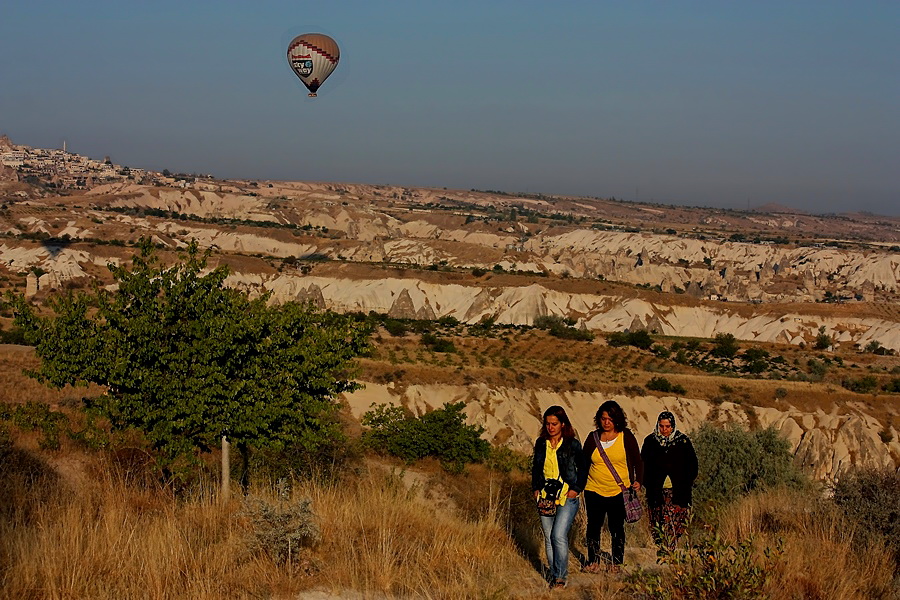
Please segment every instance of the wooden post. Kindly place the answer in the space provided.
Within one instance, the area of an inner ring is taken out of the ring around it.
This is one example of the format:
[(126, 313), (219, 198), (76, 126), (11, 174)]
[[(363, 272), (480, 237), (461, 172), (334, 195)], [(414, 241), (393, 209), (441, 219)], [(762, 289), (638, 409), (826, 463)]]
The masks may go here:
[(222, 504), (226, 504), (229, 500), (230, 494), (230, 444), (224, 434), (222, 437), (221, 482), (221, 493), (220, 500)]

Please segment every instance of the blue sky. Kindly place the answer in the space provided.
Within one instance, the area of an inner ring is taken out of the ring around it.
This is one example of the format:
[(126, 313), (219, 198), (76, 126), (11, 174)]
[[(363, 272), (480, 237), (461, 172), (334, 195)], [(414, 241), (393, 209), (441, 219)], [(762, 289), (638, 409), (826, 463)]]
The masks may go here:
[[(316, 2), (131, 2), (8, 0), (0, 11), (0, 131), (19, 144), (57, 148), (65, 139), (71, 151), (134, 166), (235, 177), (349, 182), (586, 195), (695, 205), (743, 208), (774, 202), (814, 212), (868, 211), (898, 216), (900, 207), (900, 2), (805, 0), (788, 1), (576, 2), (374, 2), (323, 0)], [(342, 47), (341, 63), (314, 100), (286, 65), (286, 45), (294, 35), (316, 31), (332, 35)]]

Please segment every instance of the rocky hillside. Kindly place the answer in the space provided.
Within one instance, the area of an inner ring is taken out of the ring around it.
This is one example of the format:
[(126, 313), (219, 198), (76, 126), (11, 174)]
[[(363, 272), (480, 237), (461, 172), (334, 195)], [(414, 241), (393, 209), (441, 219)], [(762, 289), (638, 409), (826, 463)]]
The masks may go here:
[(540, 416), (550, 405), (564, 406), (582, 438), (594, 429), (593, 417), (600, 404), (609, 399), (615, 400), (626, 410), (630, 427), (640, 441), (654, 429), (656, 416), (665, 409), (674, 413), (680, 430), (689, 432), (708, 421), (758, 427), (773, 426), (787, 438), (799, 463), (816, 478), (828, 480), (844, 469), (854, 466), (882, 467), (895, 466), (900, 456), (900, 438), (896, 429), (890, 427), (891, 441), (886, 444), (880, 434), (884, 427), (862, 406), (808, 412), (792, 407), (784, 409), (742, 406), (729, 401), (717, 405), (703, 399), (668, 396), (630, 396), (583, 392), (558, 392), (548, 389), (531, 390), (475, 384), (466, 386), (432, 385), (399, 386), (391, 384), (366, 383), (366, 388), (346, 398), (354, 416), (359, 417), (374, 403), (408, 406), (416, 415), (441, 406), (448, 402), (465, 402), (469, 421), (484, 426), (488, 438), (522, 452), (530, 452), (540, 426)]
[[(757, 213), (630, 203), (612, 200), (346, 184), (173, 179), (168, 187), (112, 183), (81, 192), (58, 192), (34, 182), (19, 182), (7, 171), (0, 193), (0, 282), (41, 302), (48, 294), (110, 280), (106, 265), (127, 260), (140, 237), (149, 238), (170, 258), (193, 239), (213, 251), (210, 263), (230, 265), (229, 285), (257, 293), (270, 292), (274, 301), (306, 300), (337, 311), (386, 314), (399, 319), (453, 318), (467, 324), (533, 325), (538, 317), (557, 315), (595, 333), (643, 330), (672, 338), (710, 338), (725, 332), (744, 342), (808, 349), (825, 333), (832, 350), (859, 354), (865, 348), (900, 352), (900, 220), (866, 215), (803, 215), (775, 207)], [(402, 385), (374, 380), (347, 400), (357, 416), (373, 401), (401, 403), (417, 411), (457, 399), (466, 400), (468, 413), (497, 441), (523, 450), (531, 443), (540, 410), (555, 402), (570, 407), (580, 431), (587, 431), (595, 407), (607, 397), (621, 398), (641, 436), (649, 432), (654, 415), (664, 407), (674, 410), (687, 430), (708, 419), (774, 425), (787, 435), (802, 460), (826, 477), (851, 464), (887, 464), (900, 458), (893, 409), (845, 402), (820, 407), (758, 404), (751, 415), (744, 406), (691, 393), (665, 398), (606, 390), (558, 390), (533, 381), (527, 386), (475, 380), (459, 384), (428, 382)]]

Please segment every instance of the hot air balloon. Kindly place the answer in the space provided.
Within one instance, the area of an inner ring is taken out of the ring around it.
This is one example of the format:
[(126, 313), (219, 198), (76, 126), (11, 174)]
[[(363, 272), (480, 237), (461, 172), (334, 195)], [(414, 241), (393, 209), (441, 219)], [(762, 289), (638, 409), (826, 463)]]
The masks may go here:
[(319, 88), (334, 70), (340, 58), (340, 51), (336, 42), (329, 36), (318, 33), (310, 33), (297, 36), (290, 43), (288, 47), (287, 56), (291, 68), (309, 90), (309, 97), (317, 97), (316, 93)]

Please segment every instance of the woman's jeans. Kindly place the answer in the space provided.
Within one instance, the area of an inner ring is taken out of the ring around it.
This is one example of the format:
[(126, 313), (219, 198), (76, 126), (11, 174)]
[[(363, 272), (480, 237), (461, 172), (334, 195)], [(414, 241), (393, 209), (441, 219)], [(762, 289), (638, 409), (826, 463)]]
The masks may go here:
[(613, 564), (622, 564), (624, 559), (625, 539), (625, 512), (623, 496), (621, 493), (612, 497), (606, 497), (591, 491), (585, 491), (584, 496), (587, 519), (586, 543), (588, 551), (588, 563), (600, 562), (600, 534), (604, 519), (608, 516), (608, 526), (611, 537), (611, 552)]
[(568, 536), (579, 506), (579, 498), (567, 498), (565, 505), (557, 507), (556, 516), (540, 516), (545, 544), (546, 555), (550, 569), (550, 581), (566, 580), (568, 575), (568, 559), (569, 555)]

